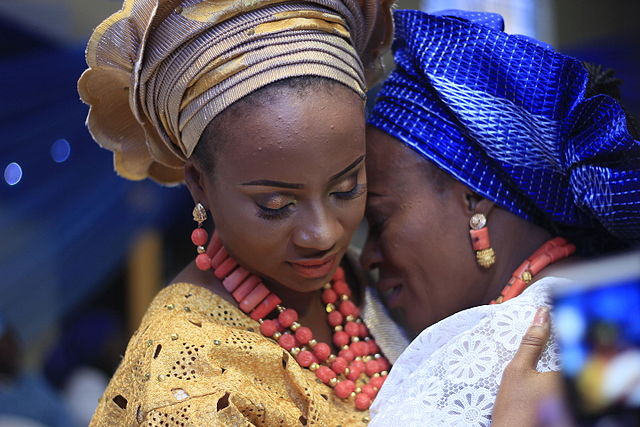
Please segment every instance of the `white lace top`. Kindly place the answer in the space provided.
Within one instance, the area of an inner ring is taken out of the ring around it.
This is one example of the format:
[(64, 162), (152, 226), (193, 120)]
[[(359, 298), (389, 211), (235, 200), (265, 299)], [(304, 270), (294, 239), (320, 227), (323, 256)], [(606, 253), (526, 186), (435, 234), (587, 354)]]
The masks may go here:
[[(518, 297), (498, 305), (487, 305), (471, 308), (455, 314), (425, 329), (409, 346), (396, 361), (387, 380), (372, 405), (370, 426), (406, 425), (451, 426), (490, 426), (491, 414), (503, 371), (516, 352), (522, 336), (529, 326), (538, 307), (550, 305), (549, 288), (555, 284), (566, 279), (546, 277), (533, 284)], [(560, 369), (558, 349), (555, 341), (552, 337), (538, 365), (538, 371), (555, 371)]]

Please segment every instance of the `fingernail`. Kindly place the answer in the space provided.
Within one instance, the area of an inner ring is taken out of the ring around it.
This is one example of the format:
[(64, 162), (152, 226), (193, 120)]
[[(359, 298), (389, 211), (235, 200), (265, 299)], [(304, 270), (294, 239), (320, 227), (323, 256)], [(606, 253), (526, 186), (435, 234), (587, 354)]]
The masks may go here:
[(548, 322), (549, 318), (549, 309), (546, 307), (541, 307), (537, 309), (537, 310), (532, 323), (535, 326), (542, 326), (546, 324)]

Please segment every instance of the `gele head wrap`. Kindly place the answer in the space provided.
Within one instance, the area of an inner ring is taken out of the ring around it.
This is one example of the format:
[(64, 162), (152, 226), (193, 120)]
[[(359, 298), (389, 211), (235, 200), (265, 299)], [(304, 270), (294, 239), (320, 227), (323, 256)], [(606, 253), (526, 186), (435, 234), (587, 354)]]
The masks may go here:
[(623, 107), (611, 96), (587, 94), (588, 73), (580, 61), (556, 52), (545, 45), (525, 37), (503, 33), (500, 15), (490, 14), (448, 12), (440, 15), (405, 10), (394, 12), (396, 30), (393, 48), (397, 67), (380, 90), (375, 106), (368, 119), (369, 123), (403, 142), (476, 192), (516, 215), (554, 229), (598, 230), (628, 242), (640, 240), (640, 141), (630, 134)]
[(281, 79), (300, 76), (318, 76), (338, 81), (364, 97), (367, 81), (377, 75), (380, 54), (390, 44), (392, 25), (389, 0), (125, 0), (122, 9), (97, 27), (88, 43), (86, 57), (89, 66), (78, 82), (80, 96), (90, 107), (87, 124), (94, 139), (102, 146), (114, 152), (115, 169), (122, 177), (137, 180), (149, 177), (161, 183), (174, 184), (184, 180), (184, 161), (191, 156), (207, 124), (231, 104), (258, 89)]

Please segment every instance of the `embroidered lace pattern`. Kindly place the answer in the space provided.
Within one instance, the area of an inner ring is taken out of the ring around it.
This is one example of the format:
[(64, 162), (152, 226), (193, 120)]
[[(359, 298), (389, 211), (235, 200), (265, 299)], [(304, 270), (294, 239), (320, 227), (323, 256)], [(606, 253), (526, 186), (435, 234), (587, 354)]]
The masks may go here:
[[(452, 426), (490, 426), (491, 414), (504, 369), (516, 352), (522, 336), (529, 326), (538, 307), (550, 305), (548, 289), (563, 278), (544, 278), (530, 286), (523, 294), (502, 304), (475, 307), (455, 314), (424, 330), (409, 346), (394, 365), (388, 378), (371, 407), (372, 426), (407, 425)], [(552, 337), (538, 365), (539, 372), (560, 370), (558, 346)]]
[(130, 340), (125, 355), (102, 398), (91, 422), (91, 426), (257, 426), (314, 426), (337, 425), (348, 426), (367, 425), (368, 413), (354, 410), (353, 403), (339, 400), (329, 387), (317, 381), (313, 373), (299, 366), (291, 356), (274, 342), (259, 333), (259, 325), (230, 303), (201, 287), (181, 282), (165, 288), (155, 298), (144, 317), (140, 327)]

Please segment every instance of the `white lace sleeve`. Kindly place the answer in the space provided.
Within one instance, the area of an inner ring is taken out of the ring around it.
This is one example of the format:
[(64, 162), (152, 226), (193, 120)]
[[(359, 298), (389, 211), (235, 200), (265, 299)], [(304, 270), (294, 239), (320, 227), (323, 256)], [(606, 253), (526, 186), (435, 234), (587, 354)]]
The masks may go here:
[[(371, 409), (371, 426), (407, 425), (452, 426), (490, 426), (491, 413), (504, 368), (513, 357), (519, 345), (522, 336), (529, 326), (537, 308), (550, 303), (548, 289), (563, 278), (544, 278), (532, 285), (520, 296), (503, 304), (476, 307), (457, 313), (426, 329), (413, 341), (393, 366), (389, 377), (380, 391)], [(559, 357), (556, 342), (552, 337), (538, 365), (538, 371), (559, 371)]]

